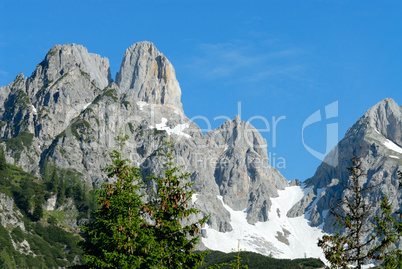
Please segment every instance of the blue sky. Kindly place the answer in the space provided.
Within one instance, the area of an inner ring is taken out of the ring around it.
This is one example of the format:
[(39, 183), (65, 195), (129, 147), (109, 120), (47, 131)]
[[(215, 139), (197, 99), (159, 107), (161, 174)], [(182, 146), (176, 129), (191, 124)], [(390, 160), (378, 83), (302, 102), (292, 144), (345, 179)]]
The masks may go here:
[[(302, 141), (302, 126), (310, 115), (320, 109), (323, 120), (307, 126), (304, 130), (304, 144), (318, 152), (325, 153), (327, 141), (326, 127), (330, 124), (338, 124), (338, 135), (340, 140), (349, 127), (372, 106), (387, 97), (392, 97), (398, 104), (402, 104), (402, 78), (401, 74), (402, 54), (402, 1), (278, 1), (174, 1), (100, 1), (8, 1), (0, 0), (0, 87), (11, 83), (20, 71), (28, 77), (54, 44), (76, 43), (84, 45), (89, 51), (109, 58), (113, 77), (118, 70), (125, 50), (134, 43), (145, 40), (153, 42), (156, 46), (172, 63), (182, 90), (182, 103), (187, 117), (203, 116), (209, 119), (215, 129), (223, 120), (213, 120), (218, 116), (236, 117), (240, 105), (242, 121), (254, 119), (251, 123), (262, 130), (262, 134), (267, 140), (272, 164), (289, 180), (296, 178), (303, 180), (313, 175), (320, 161), (307, 150)], [(338, 101), (337, 116), (326, 120), (324, 111), (326, 106)], [(208, 128), (202, 121), (196, 122), (203, 128)], [(337, 136), (332, 132), (331, 141)], [(277, 120), (275, 133), (273, 126)]]

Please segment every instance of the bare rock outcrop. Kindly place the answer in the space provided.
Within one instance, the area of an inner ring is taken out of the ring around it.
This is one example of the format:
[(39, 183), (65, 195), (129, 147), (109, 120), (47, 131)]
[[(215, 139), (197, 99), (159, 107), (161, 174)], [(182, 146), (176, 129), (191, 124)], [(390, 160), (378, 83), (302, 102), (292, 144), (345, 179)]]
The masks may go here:
[(288, 212), (288, 216), (298, 216), (306, 214), (313, 226), (323, 225), (325, 232), (333, 232), (338, 228), (332, 225), (334, 221), (333, 217), (328, 213), (331, 205), (334, 201), (333, 197), (341, 197), (347, 195), (346, 191), (342, 184), (348, 185), (349, 175), (347, 168), (351, 166), (350, 159), (354, 156), (358, 156), (367, 175), (361, 183), (370, 186), (379, 185), (365, 197), (373, 206), (373, 214), (379, 214), (380, 210), (378, 200), (379, 196), (388, 195), (394, 211), (400, 210), (402, 194), (398, 189), (399, 185), (397, 171), (402, 171), (402, 109), (392, 98), (387, 98), (369, 109), (347, 132), (345, 136), (329, 154), (318, 168), (314, 176), (305, 182), (305, 188), (312, 188), (308, 194)]
[[(30, 77), (26, 78), (21, 74), (10, 85), (0, 88), (0, 100), (4, 105), (0, 110), (0, 136), (7, 160), (40, 177), (51, 169), (81, 180), (89, 188), (98, 187), (107, 179), (100, 169), (111, 163), (108, 153), (117, 147), (115, 139), (121, 129), (131, 137), (124, 149), (124, 156), (142, 168), (143, 177), (161, 173), (163, 161), (158, 153), (170, 135), (176, 141), (175, 148), (176, 164), (184, 166), (184, 171), (189, 173), (198, 197), (195, 206), (201, 209), (203, 213), (211, 216), (209, 226), (222, 232), (231, 231), (230, 216), (223, 203), (236, 210), (247, 210), (247, 219), (249, 223), (269, 220), (271, 198), (277, 196), (277, 190), (287, 187), (287, 180), (275, 169), (268, 165), (267, 143), (252, 125), (241, 121), (239, 117), (229, 120), (216, 130), (203, 134), (198, 126), (185, 116), (180, 100), (181, 90), (172, 65), (150, 42), (138, 42), (126, 51), (115, 83), (111, 81), (108, 59), (89, 53), (80, 45), (57, 45), (51, 49)], [(155, 186), (148, 185), (150, 193)]]
[(125, 52), (120, 69), (116, 76), (116, 82), (129, 101), (132, 99), (153, 104), (170, 105), (182, 111), (182, 105), (180, 101), (181, 94), (181, 90), (175, 74), (174, 68), (165, 56), (159, 52), (151, 42), (140, 42), (133, 45)]

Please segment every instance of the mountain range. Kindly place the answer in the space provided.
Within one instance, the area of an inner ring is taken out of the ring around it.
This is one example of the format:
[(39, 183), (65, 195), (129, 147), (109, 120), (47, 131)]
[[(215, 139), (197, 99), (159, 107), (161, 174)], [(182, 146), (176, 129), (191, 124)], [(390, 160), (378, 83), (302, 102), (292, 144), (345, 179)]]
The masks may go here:
[[(230, 252), (240, 239), (242, 249), (281, 258), (324, 257), (316, 244), (318, 237), (335, 231), (332, 216), (328, 214), (332, 197), (347, 195), (342, 185), (348, 182), (348, 168), (352, 156), (358, 156), (367, 173), (366, 184), (380, 184), (367, 198), (373, 202), (383, 195), (390, 197), (394, 210), (401, 209), (401, 194), (398, 188), (397, 171), (402, 171), (402, 107), (389, 97), (368, 110), (347, 132), (345, 136), (327, 156), (317, 170), (314, 176), (302, 183), (295, 181), (290, 182), (268, 164), (267, 143), (256, 128), (238, 118), (228, 120), (219, 127), (204, 134), (198, 126), (186, 117), (181, 101), (181, 90), (171, 63), (151, 42), (138, 42), (126, 50), (116, 80), (112, 80), (108, 59), (88, 52), (84, 46), (74, 44), (56, 45), (51, 49), (29, 78), (20, 73), (11, 84), (0, 88), (0, 143), (7, 161), (40, 179), (45, 180), (53, 173), (65, 175), (65, 180), (77, 179), (86, 191), (99, 187), (107, 179), (101, 169), (112, 162), (108, 153), (117, 147), (115, 137), (122, 131), (131, 137), (123, 150), (124, 156), (140, 167), (144, 178), (152, 174), (160, 174), (162, 164), (157, 152), (170, 136), (175, 142), (175, 157), (178, 165), (183, 165), (184, 172), (190, 172), (196, 193), (193, 197), (193, 205), (201, 210), (203, 215), (210, 215), (210, 221), (202, 233), (202, 244), (198, 247)], [(81, 209), (69, 200), (58, 204), (56, 196), (49, 196), (42, 206), (48, 212), (65, 212), (69, 217), (63, 220), (71, 228), (75, 229), (86, 220), (80, 213)], [(2, 226), (7, 228), (25, 225), (15, 217), (18, 213), (11, 209), (0, 212)], [(12, 206), (14, 200), (5, 194), (1, 194), (0, 202)], [(374, 210), (379, 211), (378, 205)]]

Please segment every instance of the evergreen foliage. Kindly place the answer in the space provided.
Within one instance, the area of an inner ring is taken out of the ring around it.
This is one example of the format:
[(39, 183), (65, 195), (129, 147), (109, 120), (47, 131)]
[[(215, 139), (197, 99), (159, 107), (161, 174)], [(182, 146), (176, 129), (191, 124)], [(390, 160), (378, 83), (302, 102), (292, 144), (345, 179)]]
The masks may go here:
[(207, 267), (210, 269), (221, 269), (226, 268), (239, 269), (241, 268), (248, 269), (248, 265), (246, 265), (242, 264), (242, 259), (240, 254), (245, 251), (240, 249), (240, 240), (238, 240), (238, 247), (236, 252), (233, 248), (232, 251), (232, 253), (236, 253), (235, 258), (229, 261), (231, 262), (225, 262), (213, 265), (212, 267)]
[(116, 138), (120, 146), (120, 151), (113, 151), (111, 155), (113, 162), (112, 166), (105, 168), (108, 178), (117, 182), (104, 184), (98, 192), (99, 209), (94, 212), (94, 220), (82, 227), (85, 239), (79, 244), (84, 249), (86, 266), (92, 268), (195, 268), (200, 264), (207, 253), (198, 253), (193, 251), (199, 239), (200, 226), (207, 221), (207, 216), (194, 223), (183, 224), (190, 215), (199, 213), (201, 211), (187, 207), (194, 192), (191, 188), (192, 184), (187, 181), (189, 173), (180, 173), (180, 169), (174, 166), (172, 150), (173, 145), (171, 141), (166, 143), (167, 149), (165, 153), (167, 160), (163, 177), (157, 177), (152, 175), (149, 179), (155, 182), (156, 188), (156, 195), (144, 203), (140, 191), (143, 184), (139, 168), (131, 166), (127, 160), (122, 158), (123, 145), (128, 137), (121, 134)]
[[(374, 216), (374, 222), (372, 226), (369, 225), (372, 217), (372, 206), (364, 198), (366, 193), (376, 186), (362, 187), (361, 179), (366, 175), (361, 167), (360, 161), (354, 156), (351, 161), (353, 165), (347, 169), (350, 171), (349, 185), (342, 185), (350, 192), (341, 198), (336, 198), (337, 202), (332, 206), (330, 211), (337, 219), (337, 225), (344, 228), (344, 234), (342, 237), (338, 232), (333, 235), (324, 235), (318, 242), (318, 246), (322, 248), (326, 258), (330, 263), (332, 268), (346, 268), (352, 265), (356, 268), (360, 269), (364, 263), (374, 260), (384, 261), (385, 268), (396, 268), (397, 263), (400, 262), (401, 253), (399, 249), (390, 251), (389, 247), (399, 241), (402, 230), (402, 224), (392, 216), (391, 207), (386, 196), (383, 197), (380, 216)], [(381, 238), (380, 243), (375, 243), (375, 238)]]
[(32, 215), (32, 217), (31, 217), (33, 221), (39, 221), (43, 216), (43, 209), (42, 205), (44, 201), (43, 197), (37, 196), (39, 197), (35, 197), (35, 203)]
[(151, 175), (150, 179), (156, 183), (157, 192), (155, 198), (146, 210), (150, 215), (155, 224), (152, 228), (157, 244), (157, 248), (158, 268), (195, 268), (202, 263), (204, 257), (207, 253), (194, 252), (195, 245), (200, 241), (199, 233), (202, 226), (208, 219), (208, 215), (192, 223), (188, 223), (188, 217), (200, 213), (200, 210), (188, 207), (192, 196), (195, 192), (192, 188), (193, 183), (188, 181), (190, 174), (181, 172), (179, 168), (174, 165), (173, 146), (172, 140), (169, 141), (165, 141), (166, 145), (164, 152), (166, 159), (164, 177), (158, 177)]
[[(373, 236), (375, 236), (382, 239), (379, 245), (374, 247), (371, 251), (373, 258), (379, 261), (383, 261), (384, 268), (402, 268), (402, 251), (395, 248), (395, 244), (399, 241), (402, 236), (402, 220), (401, 222), (402, 213), (400, 212), (393, 213), (387, 196), (384, 196), (381, 203), (381, 216), (374, 216), (374, 222), (375, 232)], [(401, 188), (402, 177), (402, 173), (398, 170), (399, 182), (399, 188)]]
[(297, 259), (289, 260), (291, 259), (277, 259), (260, 254), (252, 252), (242, 251), (239, 253), (225, 253), (218, 251), (212, 251), (206, 255), (203, 265), (199, 266), (198, 269), (207, 269), (216, 268), (217, 263), (221, 269), (238, 268), (231, 265), (230, 264), (234, 262), (237, 267), (237, 258), (238, 254), (242, 260), (240, 266), (246, 266), (250, 269), (284, 269), (282, 268), (291, 269), (303, 269), (324, 268), (325, 264), (320, 260), (315, 258)]
[(22, 131), (15, 137), (7, 139), (0, 139), (0, 143), (4, 141), (7, 148), (7, 149), (12, 151), (13, 153), (13, 157), (18, 160), (20, 159), (21, 153), (23, 151), (24, 147), (29, 148), (32, 143), (34, 135), (34, 134), (30, 133), (26, 131)]
[(335, 216), (337, 220), (337, 225), (344, 228), (345, 232), (345, 236), (341, 236), (338, 232), (333, 235), (326, 235), (318, 241), (318, 246), (322, 248), (326, 258), (331, 264), (331, 268), (343, 268), (354, 263), (360, 269), (363, 264), (370, 259), (370, 254), (366, 249), (374, 239), (373, 237), (366, 239), (366, 235), (371, 231), (365, 226), (371, 215), (371, 205), (364, 200), (364, 195), (373, 188), (371, 187), (362, 187), (361, 179), (365, 174), (357, 157), (354, 156), (351, 161), (353, 165), (348, 168), (350, 175), (348, 185), (341, 184), (350, 192), (341, 198), (336, 198), (337, 200), (331, 207), (330, 213)]
[[(17, 167), (6, 163), (3, 153), (0, 149), (0, 192), (12, 197), (16, 203), (15, 211), (19, 211), (23, 213), (22, 221), (25, 227), (25, 231), (18, 227), (9, 230), (0, 224), (0, 268), (54, 268), (65, 267), (73, 264), (76, 259), (81, 256), (82, 252), (76, 245), (78, 237), (60, 227), (60, 224), (54, 218), (48, 217), (48, 224), (38, 220), (45, 218), (42, 206), (44, 199), (47, 193), (45, 184)], [(22, 253), (15, 249), (11, 240), (17, 243), (20, 243), (26, 240), (30, 246), (31, 254)]]
[(143, 208), (143, 203), (139, 194), (142, 180), (139, 168), (132, 167), (128, 160), (122, 158), (122, 147), (128, 136), (118, 135), (117, 140), (121, 147), (120, 152), (115, 150), (110, 154), (113, 161), (112, 165), (104, 169), (107, 173), (108, 178), (116, 183), (104, 183), (101, 189), (98, 190), (98, 201), (100, 206), (94, 213), (94, 221), (82, 226), (82, 230), (86, 241), (79, 242), (85, 253), (85, 259), (86, 265), (90, 268), (149, 268), (154, 262), (151, 255), (151, 247), (154, 247), (154, 240), (149, 225), (145, 220), (141, 208)]
[(2, 149), (0, 149), (0, 171), (3, 171), (7, 169), (7, 163), (5, 158), (4, 153)]
[(7, 163), (2, 150), (0, 150), (0, 192), (1, 192), (13, 198), (17, 206), (25, 215), (33, 221), (39, 221), (43, 216), (43, 212), (42, 205), (45, 200), (46, 191), (42, 183), (31, 175), (23, 171), (18, 167), (8, 164)]
[(43, 165), (42, 177), (45, 182), (47, 192), (46, 195), (46, 200), (53, 195), (56, 195), (56, 208), (58, 208), (64, 204), (65, 204), (67, 199), (72, 199), (79, 212), (77, 219), (87, 219), (94, 210), (95, 208), (95, 198), (92, 190), (88, 192), (86, 185), (80, 180), (81, 174), (72, 169), (59, 169), (47, 162)]

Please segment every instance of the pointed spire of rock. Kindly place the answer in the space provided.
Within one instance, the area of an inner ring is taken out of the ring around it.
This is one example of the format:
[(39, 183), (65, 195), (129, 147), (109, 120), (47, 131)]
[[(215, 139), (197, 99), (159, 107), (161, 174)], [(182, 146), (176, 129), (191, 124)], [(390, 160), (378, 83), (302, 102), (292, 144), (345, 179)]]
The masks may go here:
[(402, 108), (391, 98), (386, 98), (375, 105), (369, 109), (367, 111), (348, 131), (346, 135), (347, 136), (351, 135), (357, 131), (362, 129), (362, 125), (367, 124), (372, 128), (374, 128), (377, 133), (391, 140), (401, 146), (402, 146)]
[(241, 119), (239, 115), (237, 113), (235, 116), (235, 121), (238, 125), (241, 121)]
[(182, 110), (182, 105), (180, 101), (181, 91), (179, 84), (176, 78), (174, 68), (165, 56), (159, 52), (151, 42), (140, 42), (133, 45), (126, 51), (119, 71), (116, 76), (116, 82), (121, 90), (136, 100), (154, 104), (169, 105), (173, 106)]

